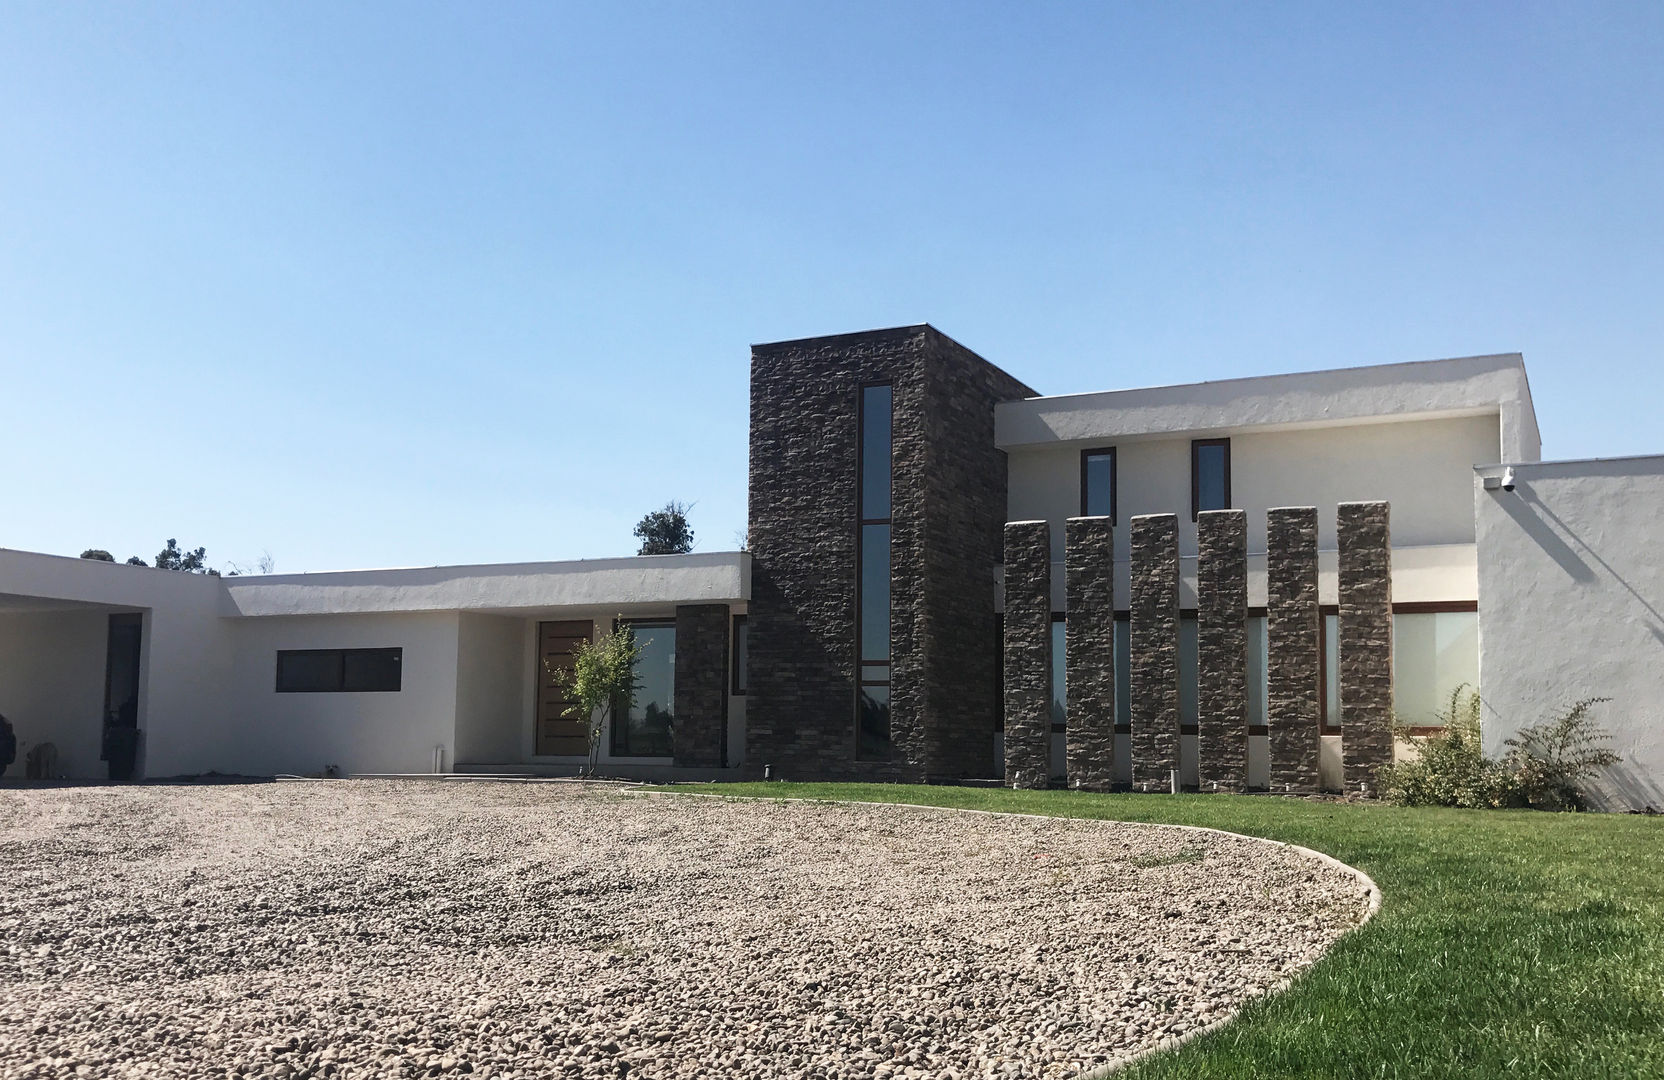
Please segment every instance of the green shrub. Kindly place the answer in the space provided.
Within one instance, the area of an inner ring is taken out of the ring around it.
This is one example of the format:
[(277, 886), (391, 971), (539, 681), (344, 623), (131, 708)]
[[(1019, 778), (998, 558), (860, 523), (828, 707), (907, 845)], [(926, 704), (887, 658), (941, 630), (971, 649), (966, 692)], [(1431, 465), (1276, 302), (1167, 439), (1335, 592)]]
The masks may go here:
[(1584, 784), (1602, 769), (1621, 760), (1605, 744), (1608, 735), (1590, 717), (1591, 708), (1605, 698), (1584, 699), (1556, 718), (1525, 728), (1505, 743), (1511, 748), (1501, 760), (1489, 758), (1483, 752), (1481, 737), (1481, 697), (1466, 684), (1454, 689), (1447, 709), (1437, 714), (1444, 728), (1428, 736), (1413, 735), (1401, 725), (1394, 732), (1419, 750), (1417, 759), (1395, 762), (1381, 770), (1382, 797), (1401, 806), (1434, 805), (1473, 808), (1529, 807), (1548, 810), (1576, 810), (1586, 807)]
[(1551, 810), (1581, 810), (1587, 805), (1583, 786), (1603, 769), (1619, 762), (1621, 758), (1606, 745), (1609, 736), (1605, 730), (1594, 723), (1589, 714), (1594, 705), (1611, 699), (1591, 698), (1578, 702), (1559, 717), (1522, 729), (1517, 736), (1505, 740), (1510, 749), (1502, 764), (1514, 774), (1525, 803), (1535, 808)]
[(1395, 762), (1381, 770), (1382, 796), (1399, 805), (1435, 805), (1474, 808), (1494, 808), (1517, 805), (1517, 793), (1510, 774), (1497, 762), (1483, 755), (1481, 739), (1481, 700), (1477, 692), (1464, 684), (1453, 691), (1447, 709), (1437, 714), (1444, 728), (1428, 736), (1411, 735), (1402, 725), (1394, 733), (1418, 749), (1417, 759)]

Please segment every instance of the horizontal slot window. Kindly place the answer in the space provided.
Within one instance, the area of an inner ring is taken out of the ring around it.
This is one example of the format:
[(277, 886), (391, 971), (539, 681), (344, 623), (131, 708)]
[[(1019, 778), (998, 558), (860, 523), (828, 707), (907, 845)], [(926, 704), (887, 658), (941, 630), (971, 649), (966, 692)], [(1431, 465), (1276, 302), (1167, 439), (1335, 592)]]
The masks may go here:
[(275, 691), (281, 693), (372, 692), (399, 692), (402, 686), (402, 648), (377, 648), (373, 649), (286, 650), (277, 651)]

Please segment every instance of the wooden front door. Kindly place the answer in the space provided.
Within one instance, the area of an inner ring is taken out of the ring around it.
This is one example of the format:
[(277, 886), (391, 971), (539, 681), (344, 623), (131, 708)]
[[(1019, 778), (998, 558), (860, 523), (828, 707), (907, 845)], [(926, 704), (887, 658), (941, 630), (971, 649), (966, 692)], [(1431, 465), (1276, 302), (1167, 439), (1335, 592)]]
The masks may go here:
[(543, 622), (539, 624), (539, 673), (536, 724), (536, 754), (584, 756), (589, 752), (585, 731), (587, 719), (567, 715), (567, 711), (574, 704), (557, 685), (555, 675), (569, 676), (572, 666), (571, 655), (578, 642), (592, 640), (593, 623), (587, 620)]

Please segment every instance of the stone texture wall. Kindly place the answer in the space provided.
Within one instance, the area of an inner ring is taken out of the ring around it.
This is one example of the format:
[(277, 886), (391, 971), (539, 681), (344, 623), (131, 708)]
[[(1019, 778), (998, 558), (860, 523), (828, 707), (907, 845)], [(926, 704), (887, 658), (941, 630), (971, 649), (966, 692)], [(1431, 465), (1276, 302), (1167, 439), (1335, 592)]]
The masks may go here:
[(1198, 564), (1197, 568), (1198, 636), (1198, 777), (1200, 791), (1238, 792), (1246, 786), (1247, 724), (1246, 661), (1247, 560), (1247, 516), (1243, 510), (1204, 511), (1198, 515)]
[(673, 752), (676, 765), (692, 767), (717, 767), (723, 764), (728, 698), (728, 644), (730, 612), (725, 604), (679, 605), (676, 609)]
[(1320, 657), (1321, 642), (1318, 597), (1317, 514), (1314, 507), (1271, 508), (1267, 514), (1268, 674), (1269, 781), (1272, 792), (1312, 792), (1318, 788)]
[(1378, 769), (1393, 759), (1393, 740), (1391, 730), (1393, 706), (1390, 530), (1390, 508), (1387, 502), (1346, 502), (1337, 507), (1339, 617), (1338, 626), (1340, 722), (1345, 790), (1352, 794), (1379, 793)]
[(1004, 751), (1006, 784), (1020, 788), (1045, 788), (1049, 785), (1051, 728), (1051, 672), (1050, 531), (1047, 521), (1008, 522), (1004, 528)]
[[(998, 714), (993, 569), (998, 563), (1006, 478), (1003, 456), (993, 442), (993, 408), (998, 401), (1034, 393), (933, 329), (923, 325), (758, 346), (752, 350), (749, 544), (753, 559), (747, 721), (747, 767), (757, 774), (768, 763), (782, 779), (920, 780), (986, 774), (994, 770), (994, 730)], [(886, 763), (854, 760), (858, 398), (861, 385), (878, 381), (893, 386), (891, 758)]]
[(1114, 609), (1113, 525), (1110, 517), (1077, 517), (1065, 521), (1067, 727), (1066, 732), (1067, 783), (1073, 789), (1108, 791), (1114, 783), (1115, 757), (1114, 751), (1115, 681), (1113, 661)]
[(1179, 616), (1179, 562), (1177, 517), (1171, 513), (1133, 517), (1131, 524), (1130, 671), (1131, 768), (1134, 791), (1165, 791), (1170, 789), (1170, 771), (1179, 768), (1180, 709), (1178, 680)]

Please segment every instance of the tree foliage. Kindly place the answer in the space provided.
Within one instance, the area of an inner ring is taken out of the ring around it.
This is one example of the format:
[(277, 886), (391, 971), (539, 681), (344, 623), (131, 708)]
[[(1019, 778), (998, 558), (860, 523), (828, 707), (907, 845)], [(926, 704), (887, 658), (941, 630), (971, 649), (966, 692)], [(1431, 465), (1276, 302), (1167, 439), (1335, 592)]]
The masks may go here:
[(86, 549), (80, 554), (79, 558), (97, 561), (110, 562), (115, 561), (110, 552), (102, 549)]
[(662, 508), (647, 513), (634, 528), (634, 535), (642, 541), (637, 555), (652, 555), (681, 554), (690, 552), (694, 544), (694, 535), (688, 521), (687, 513), (690, 507), (673, 499)]
[(596, 770), (602, 735), (610, 718), (627, 713), (633, 705), (639, 685), (635, 667), (641, 651), (630, 625), (622, 624), (614, 631), (602, 634), (596, 641), (580, 641), (572, 653), (570, 673), (552, 668), (550, 672), (558, 688), (575, 703), (565, 713), (584, 722), (588, 751), (587, 775), (593, 775)]
[(156, 557), (154, 564), (155, 568), (191, 573), (206, 574), (218, 576), (218, 571), (207, 567), (205, 561), (205, 547), (199, 547), (193, 551), (186, 551), (179, 548), (176, 539), (169, 538), (165, 547)]

